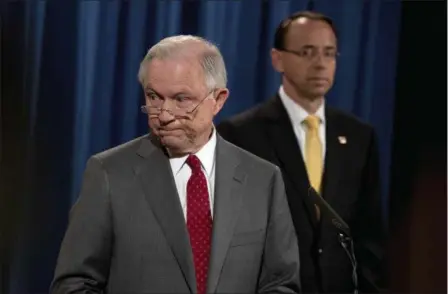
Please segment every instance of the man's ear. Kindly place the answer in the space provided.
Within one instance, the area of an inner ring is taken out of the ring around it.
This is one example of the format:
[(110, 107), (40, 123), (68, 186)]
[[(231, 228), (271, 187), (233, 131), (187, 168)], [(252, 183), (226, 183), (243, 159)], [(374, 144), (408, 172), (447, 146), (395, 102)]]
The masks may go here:
[(272, 50), (271, 48), (271, 59), (272, 65), (275, 70), (280, 73), (283, 73), (284, 71), (282, 56), (282, 52), (281, 52), (278, 50), (273, 48)]
[(214, 116), (218, 114), (224, 105), (229, 95), (229, 90), (226, 88), (219, 88), (221, 89), (216, 89), (215, 94), (215, 103), (213, 112)]

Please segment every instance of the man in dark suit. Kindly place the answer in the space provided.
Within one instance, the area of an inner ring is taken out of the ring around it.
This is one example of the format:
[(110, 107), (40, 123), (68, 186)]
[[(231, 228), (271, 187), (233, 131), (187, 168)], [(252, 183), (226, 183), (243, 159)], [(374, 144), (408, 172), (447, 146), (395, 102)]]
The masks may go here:
[(373, 128), (353, 116), (325, 105), (325, 95), (332, 85), (335, 72), (337, 52), (337, 39), (333, 21), (324, 15), (312, 12), (299, 12), (285, 19), (277, 29), (271, 54), (273, 67), (282, 74), (282, 84), (277, 95), (266, 102), (223, 122), (217, 127), (219, 134), (236, 145), (276, 164), (282, 169), (289, 204), (300, 246), (302, 291), (312, 293), (341, 293), (354, 291), (351, 262), (339, 242), (336, 229), (310, 197), (306, 197), (306, 192), (311, 185), (351, 227), (359, 269), (359, 287), (362, 292), (378, 292), (381, 284), (379, 277), (381, 269), (383, 230), (381, 224), (380, 201), (380, 190), (377, 147)]
[(221, 54), (215, 46), (203, 39), (192, 36), (174, 36), (163, 40), (150, 49), (140, 67), (139, 77), (145, 92), (145, 103), (141, 110), (147, 113), (151, 134), (93, 156), (88, 161), (81, 194), (71, 213), (69, 225), (62, 244), (52, 285), (52, 293), (212, 293), (299, 293), (299, 259), (298, 246), (279, 168), (227, 142), (217, 134), (213, 125), (213, 118), (221, 109), (228, 96), (226, 70)]

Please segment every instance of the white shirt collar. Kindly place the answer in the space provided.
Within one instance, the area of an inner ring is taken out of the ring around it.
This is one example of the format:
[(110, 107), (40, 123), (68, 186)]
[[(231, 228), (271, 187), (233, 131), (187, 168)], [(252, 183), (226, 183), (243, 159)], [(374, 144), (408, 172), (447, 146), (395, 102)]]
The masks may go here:
[[(215, 152), (217, 140), (216, 131), (213, 127), (213, 132), (211, 137), (207, 143), (197, 152), (195, 154), (201, 162), (202, 166), (206, 173), (208, 178), (212, 175), (213, 165), (214, 167)], [(176, 158), (171, 158), (169, 159), (172, 170), (175, 175), (180, 171), (186, 162), (188, 155)]]
[[(285, 92), (283, 86), (280, 86), (279, 93), (280, 98), (291, 120), (294, 125), (301, 125), (308, 115), (311, 115), (307, 111), (288, 96)], [(322, 103), (318, 110), (313, 114), (320, 118), (322, 125), (325, 125), (325, 103)]]

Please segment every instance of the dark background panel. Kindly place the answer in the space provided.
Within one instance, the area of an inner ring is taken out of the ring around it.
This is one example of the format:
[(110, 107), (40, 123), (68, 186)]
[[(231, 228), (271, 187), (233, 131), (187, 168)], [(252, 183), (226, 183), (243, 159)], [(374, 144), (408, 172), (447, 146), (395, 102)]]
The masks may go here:
[(402, 6), (402, 24), (397, 76), (397, 90), (395, 111), (392, 159), (390, 206), (390, 222), (391, 248), (390, 252), (392, 293), (446, 293), (447, 289), (446, 253), (447, 249), (447, 216), (446, 189), (447, 185), (446, 162), (447, 106), (446, 57), (447, 53), (446, 42), (446, 3), (442, 1), (403, 1)]

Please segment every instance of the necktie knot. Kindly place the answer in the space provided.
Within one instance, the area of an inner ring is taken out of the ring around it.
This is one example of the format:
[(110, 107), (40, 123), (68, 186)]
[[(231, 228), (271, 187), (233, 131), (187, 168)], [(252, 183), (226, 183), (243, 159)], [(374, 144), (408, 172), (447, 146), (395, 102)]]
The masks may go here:
[(189, 155), (186, 161), (186, 162), (190, 167), (192, 170), (192, 172), (197, 172), (201, 171), (201, 163), (199, 159), (196, 155)]
[(304, 121), (305, 124), (309, 129), (310, 130), (314, 131), (318, 129), (320, 121), (319, 117), (318, 117), (314, 115), (308, 115)]

